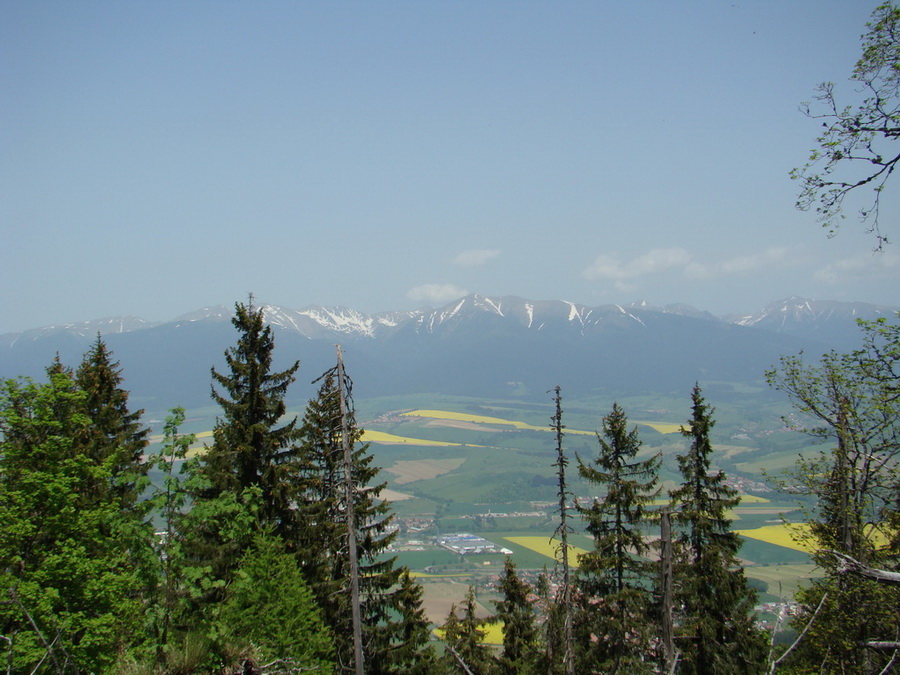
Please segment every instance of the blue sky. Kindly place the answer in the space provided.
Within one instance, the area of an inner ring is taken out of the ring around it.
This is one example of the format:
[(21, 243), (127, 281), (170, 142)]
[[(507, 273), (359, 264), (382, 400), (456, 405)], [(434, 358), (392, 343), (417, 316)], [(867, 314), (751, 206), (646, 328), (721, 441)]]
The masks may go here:
[[(834, 80), (848, 97), (854, 94), (848, 80), (873, 3), (838, 0), (575, 2), (14, 2), (0, 1), (0, 332), (121, 314), (161, 321), (204, 306), (242, 300), (252, 291), (259, 300), (298, 309), (311, 304), (342, 305), (369, 312), (439, 305), (470, 292), (597, 304), (643, 300), (655, 304), (682, 302), (719, 314), (750, 312), (787, 295), (900, 305), (900, 255), (894, 246), (877, 257), (851, 212), (837, 238), (828, 239), (812, 215), (794, 209), (797, 186), (787, 172), (805, 162), (819, 127), (797, 110), (822, 80)], [(883, 228), (897, 239), (897, 183), (884, 197)]]

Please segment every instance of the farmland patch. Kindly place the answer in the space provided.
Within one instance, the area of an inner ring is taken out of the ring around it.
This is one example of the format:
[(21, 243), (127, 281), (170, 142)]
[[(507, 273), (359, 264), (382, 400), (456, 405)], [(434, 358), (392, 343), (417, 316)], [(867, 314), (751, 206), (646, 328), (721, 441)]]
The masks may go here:
[(802, 537), (808, 532), (808, 525), (804, 523), (783, 523), (776, 525), (768, 525), (754, 529), (742, 530), (735, 530), (736, 533), (744, 537), (754, 539), (786, 548), (809, 553), (814, 552), (814, 548), (802, 541)]
[(369, 442), (379, 444), (403, 444), (425, 446), (450, 447), (464, 445), (461, 443), (413, 438), (395, 435), (380, 431), (374, 430), (364, 430), (361, 439), (364, 442)]
[(467, 460), (464, 456), (459, 458), (404, 460), (399, 461), (384, 470), (397, 476), (394, 483), (403, 484), (434, 478), (441, 475), (449, 473), (457, 469)]
[[(544, 536), (514, 536), (512, 537), (505, 537), (506, 540), (538, 553), (553, 560), (557, 560), (557, 549), (559, 543)], [(570, 563), (573, 567), (577, 567), (577, 556), (588, 553), (588, 550), (569, 544), (569, 557)]]
[[(528, 423), (496, 417), (439, 410), (426, 410), (414, 410), (402, 413), (403, 416), (429, 418), (436, 420), (446, 420), (458, 422), (463, 422), (475, 425), (489, 425), (510, 426), (519, 430), (542, 431), (548, 432), (553, 430), (549, 425), (533, 425)], [(655, 421), (633, 421), (634, 424), (647, 426), (662, 434), (673, 434), (680, 433), (683, 424)], [(597, 432), (567, 428), (565, 433), (569, 434), (592, 436)]]

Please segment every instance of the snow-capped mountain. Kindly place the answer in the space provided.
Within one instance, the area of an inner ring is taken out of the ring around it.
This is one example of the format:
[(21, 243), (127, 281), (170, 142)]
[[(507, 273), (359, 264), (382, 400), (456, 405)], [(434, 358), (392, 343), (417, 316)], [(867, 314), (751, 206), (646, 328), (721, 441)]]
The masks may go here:
[(896, 312), (898, 308), (865, 303), (818, 300), (795, 296), (772, 302), (755, 314), (730, 318), (733, 323), (743, 326), (752, 327), (808, 338), (822, 340), (843, 348), (855, 345), (858, 341), (859, 332), (856, 323), (857, 319), (872, 320), (884, 317), (891, 318)]
[[(335, 343), (343, 344), (349, 369), (364, 396), (423, 392), (496, 396), (512, 394), (541, 396), (558, 383), (573, 394), (603, 391), (688, 391), (695, 381), (760, 382), (763, 372), (783, 355), (805, 350), (813, 356), (834, 348), (846, 350), (858, 345), (859, 331), (854, 319), (889, 315), (892, 309), (862, 304), (817, 302), (795, 298), (774, 303), (755, 315), (726, 320), (682, 304), (656, 308), (642, 302), (592, 307), (564, 300), (537, 301), (512, 296), (490, 297), (475, 294), (453, 301), (439, 308), (368, 314), (347, 308), (315, 306), (299, 309), (260, 305), (276, 336), (276, 369), (301, 361), (301, 374), (293, 390), (305, 400), (313, 393), (308, 383), (333, 364)], [(107, 319), (55, 326), (0, 336), (0, 377), (39, 376), (58, 352), (65, 364), (76, 365), (99, 331), (115, 354), (137, 405), (157, 409), (174, 405), (201, 406), (209, 403), (210, 367), (224, 368), (223, 352), (234, 344), (233, 308), (214, 305), (157, 325), (137, 319)]]
[(120, 334), (150, 328), (159, 324), (159, 322), (150, 322), (140, 318), (131, 316), (124, 317), (109, 317), (100, 319), (54, 325), (31, 329), (21, 332), (0, 335), (0, 345), (11, 346), (20, 341), (33, 341), (62, 336), (70, 336), (74, 338), (89, 338), (94, 339), (98, 334), (109, 335)]

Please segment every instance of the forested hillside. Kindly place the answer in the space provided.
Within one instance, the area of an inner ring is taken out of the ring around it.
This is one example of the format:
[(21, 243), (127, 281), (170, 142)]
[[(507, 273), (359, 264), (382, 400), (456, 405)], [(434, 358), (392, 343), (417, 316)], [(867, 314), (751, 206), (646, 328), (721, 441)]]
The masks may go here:
[[(881, 320), (862, 324), (860, 348), (848, 354), (829, 353), (816, 365), (788, 355), (767, 374), (771, 386), (786, 393), (826, 450), (799, 463), (783, 485), (792, 494), (815, 494), (802, 536), (825, 574), (798, 594), (799, 610), (790, 620), (800, 638), (789, 654), (756, 619), (756, 590), (748, 583), (731, 519), (741, 496), (715, 464), (715, 410), (696, 384), (690, 394), (691, 414), (680, 427), (687, 446), (677, 455), (677, 479), (667, 488), (660, 482), (661, 453), (646, 447), (621, 406), (604, 414), (591, 454), (570, 452), (560, 389), (547, 438), (546, 464), (556, 468), (557, 543), (579, 528), (587, 532), (590, 548), (556, 550), (557, 565), (527, 582), (510, 556), (496, 582), (493, 615), (478, 615), (475, 588), (460, 594), (437, 627), (423, 610), (423, 587), (396, 556), (394, 513), (354, 412), (353, 387), (338, 350), (301, 417), (286, 416), (285, 398), (297, 375), (297, 361), (275, 370), (275, 333), (252, 303), (235, 305), (236, 340), (212, 375), (212, 396), (219, 412), (209, 443), (199, 452), (180, 408), (172, 408), (154, 453), (140, 411), (130, 408), (125, 374), (100, 336), (74, 368), (56, 358), (40, 380), (6, 380), (0, 395), (0, 510), (0, 635), (7, 672), (214, 673), (637, 673), (888, 672), (896, 657), (900, 588), (884, 583), (900, 559), (897, 399), (900, 323)], [(569, 487), (576, 474), (597, 496), (575, 499)], [(494, 647), (483, 638), (491, 628), (501, 631)]]

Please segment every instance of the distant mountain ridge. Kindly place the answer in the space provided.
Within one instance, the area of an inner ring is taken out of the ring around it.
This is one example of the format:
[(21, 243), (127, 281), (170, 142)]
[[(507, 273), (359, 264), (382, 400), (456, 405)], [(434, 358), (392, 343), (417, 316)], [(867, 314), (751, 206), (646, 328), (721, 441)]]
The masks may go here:
[[(541, 396), (558, 383), (571, 392), (673, 390), (685, 392), (698, 380), (757, 381), (781, 354), (853, 348), (859, 340), (855, 319), (888, 316), (896, 309), (863, 303), (842, 303), (793, 298), (772, 303), (754, 315), (724, 319), (683, 304), (656, 308), (644, 303), (592, 307), (562, 300), (538, 301), (511, 296), (493, 298), (474, 293), (438, 308), (366, 314), (349, 308), (313, 306), (298, 310), (271, 305), (260, 305), (276, 333), (276, 368), (301, 359), (298, 398), (311, 395), (309, 382), (333, 363), (335, 343), (344, 344), (351, 373), (366, 396), (422, 392), (501, 396)], [(235, 333), (229, 321), (234, 308), (213, 305), (166, 322), (152, 323), (133, 317), (63, 324), (0, 336), (0, 377), (40, 376), (57, 352), (66, 364), (76, 365), (99, 331), (122, 364), (127, 387), (144, 408), (208, 405), (211, 367), (223, 368), (223, 352), (234, 343)]]
[[(854, 327), (856, 318), (870, 319), (893, 316), (900, 308), (859, 302), (824, 301), (795, 296), (770, 303), (754, 314), (717, 316), (685, 304), (654, 306), (644, 302), (634, 302), (624, 305), (610, 304), (593, 307), (563, 300), (536, 301), (510, 296), (495, 298), (473, 294), (449, 303), (440, 308), (367, 314), (342, 306), (312, 306), (302, 309), (292, 309), (270, 304), (261, 305), (267, 323), (275, 327), (296, 332), (310, 339), (321, 339), (328, 336), (376, 338), (392, 334), (410, 323), (417, 333), (435, 333), (443, 326), (457, 324), (482, 311), (516, 323), (527, 329), (542, 330), (550, 323), (564, 320), (583, 329), (618, 319), (640, 320), (635, 313), (652, 312), (728, 323), (797, 335), (820, 335), (837, 326), (844, 332), (847, 326)], [(92, 338), (101, 333), (105, 335), (118, 334), (153, 328), (164, 323), (176, 324), (200, 321), (230, 321), (234, 307), (218, 305), (199, 309), (166, 322), (150, 322), (135, 316), (115, 317), (53, 325), (0, 335), (0, 343), (8, 345), (18, 340), (37, 340), (61, 333)]]

